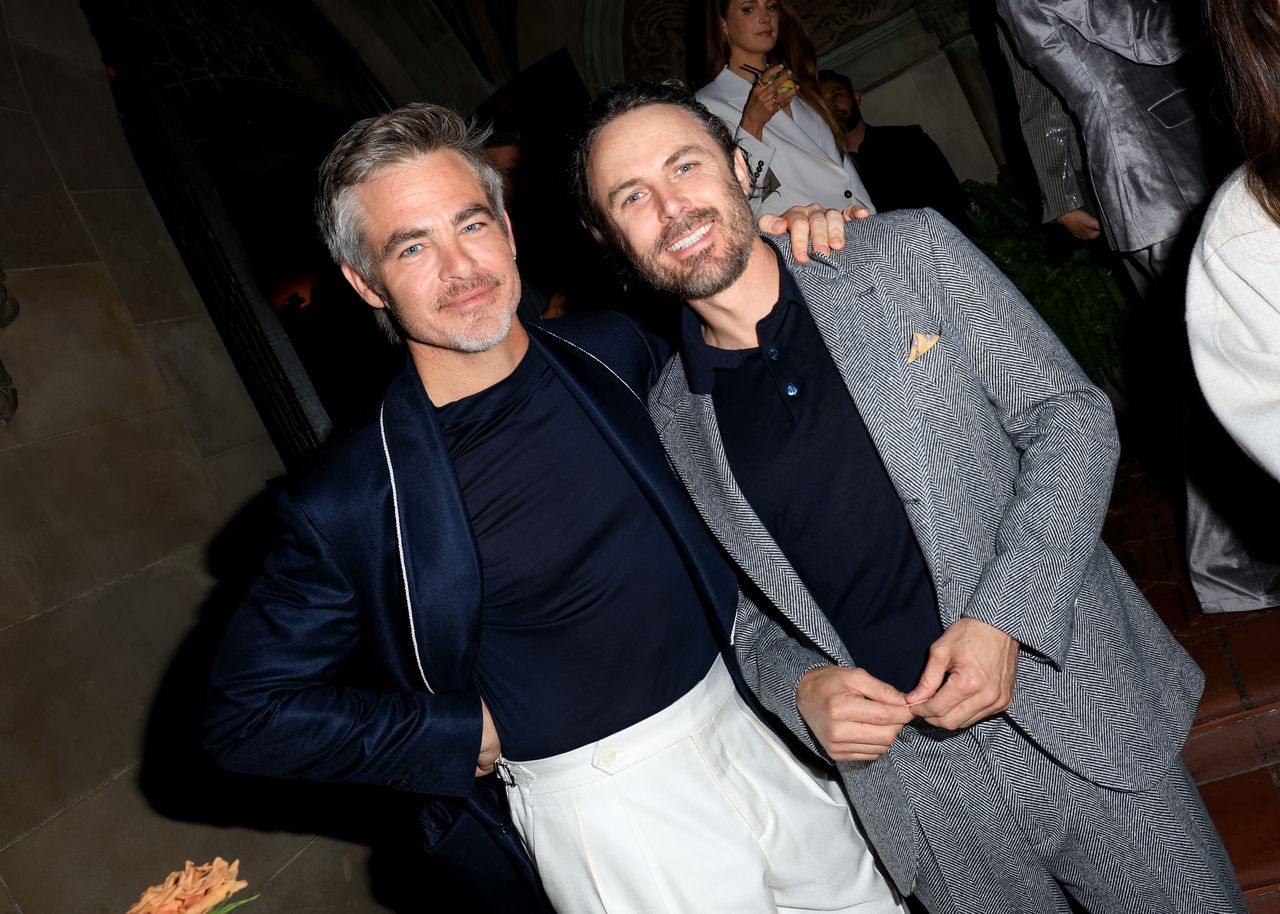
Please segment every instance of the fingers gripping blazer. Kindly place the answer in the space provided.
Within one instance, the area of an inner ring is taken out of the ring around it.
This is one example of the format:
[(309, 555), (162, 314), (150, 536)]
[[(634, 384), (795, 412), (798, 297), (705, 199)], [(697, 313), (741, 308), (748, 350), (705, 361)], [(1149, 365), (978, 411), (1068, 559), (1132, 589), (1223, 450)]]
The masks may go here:
[[(1096, 784), (1119, 790), (1141, 791), (1165, 775), (1184, 741), (1204, 682), (1201, 674), (1100, 540), (1119, 445), (1109, 404), (1008, 280), (952, 226), (931, 210), (897, 211), (847, 225), (845, 249), (798, 266), (784, 244), (781, 251), (901, 498), (931, 573), (944, 627), (964, 615), (992, 624), (1019, 640), (1022, 647), (1010, 719), (1061, 764)], [(740, 492), (727, 464), (710, 396), (691, 395), (681, 360), (674, 357), (650, 394), (650, 410), (678, 474), (723, 546), (766, 599), (738, 608), (734, 642), (745, 677), (760, 698), (811, 750), (822, 755), (795, 708), (795, 686), (807, 670), (826, 664), (856, 665), (859, 645), (844, 645)], [(876, 762), (838, 765), (858, 814), (901, 891), (912, 891), (919, 838), (893, 748)]]

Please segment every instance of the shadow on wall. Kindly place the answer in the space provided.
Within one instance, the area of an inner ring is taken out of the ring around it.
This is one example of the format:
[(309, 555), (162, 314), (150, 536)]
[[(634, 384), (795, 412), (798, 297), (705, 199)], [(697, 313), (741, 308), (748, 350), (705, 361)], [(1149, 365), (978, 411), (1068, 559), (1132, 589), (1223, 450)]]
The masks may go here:
[(432, 902), (444, 910), (483, 911), (481, 906), (421, 852), (422, 834), (416, 820), (419, 809), (405, 793), (372, 787), (275, 780), (236, 774), (217, 767), (201, 748), (202, 715), (211, 668), (230, 618), (252, 585), (275, 539), (274, 484), (243, 509), (212, 542), (207, 553), (207, 567), (218, 583), (200, 611), (200, 619), (172, 659), (160, 686), (147, 726), (140, 777), (142, 792), (157, 814), (179, 821), (326, 836), (370, 847), (369, 875), (374, 901), (399, 914), (423, 911), (423, 886), (430, 886)]

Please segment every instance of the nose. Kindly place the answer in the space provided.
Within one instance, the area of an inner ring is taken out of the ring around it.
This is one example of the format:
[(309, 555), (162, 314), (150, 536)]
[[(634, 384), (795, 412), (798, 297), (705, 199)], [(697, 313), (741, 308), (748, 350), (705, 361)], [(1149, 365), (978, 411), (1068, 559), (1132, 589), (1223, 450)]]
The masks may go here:
[(451, 280), (468, 278), (474, 271), (476, 262), (472, 253), (466, 245), (456, 238), (451, 238), (442, 242), (439, 247), (439, 273), (442, 280)]
[(677, 188), (670, 187), (660, 188), (653, 191), (657, 208), (664, 221), (672, 221), (680, 217), (688, 208), (687, 200), (683, 192)]

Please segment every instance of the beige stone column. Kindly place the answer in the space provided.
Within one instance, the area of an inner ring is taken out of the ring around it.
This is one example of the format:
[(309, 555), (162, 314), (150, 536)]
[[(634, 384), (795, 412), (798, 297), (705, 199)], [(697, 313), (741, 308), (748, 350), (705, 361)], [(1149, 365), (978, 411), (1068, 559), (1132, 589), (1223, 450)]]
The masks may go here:
[(917, 0), (914, 7), (925, 27), (935, 33), (968, 101), (983, 134), (998, 164), (1004, 166), (1006, 159), (993, 90), (987, 75), (982, 56), (973, 32), (966, 0)]

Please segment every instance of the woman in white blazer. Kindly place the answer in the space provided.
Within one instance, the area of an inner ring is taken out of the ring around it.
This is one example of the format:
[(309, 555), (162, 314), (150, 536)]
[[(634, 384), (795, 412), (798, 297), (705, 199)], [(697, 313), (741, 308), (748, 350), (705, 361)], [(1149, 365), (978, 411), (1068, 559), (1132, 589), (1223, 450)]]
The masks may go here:
[(816, 202), (841, 211), (854, 204), (875, 211), (853, 163), (844, 152), (842, 131), (817, 91), (815, 51), (788, 0), (708, 0), (708, 69), (717, 76), (697, 93), (699, 101), (724, 121), (745, 153), (754, 188), (751, 199), (754, 213), (781, 213), (793, 206)]
[(1197, 376), (1210, 408), (1244, 451), (1271, 474), (1280, 480), (1280, 78), (1280, 3), (1233, 0), (1208, 0), (1208, 23), (1228, 82), (1235, 122), (1246, 153), (1246, 163), (1225, 182), (1212, 202), (1190, 262), (1186, 313), (1191, 352)]

